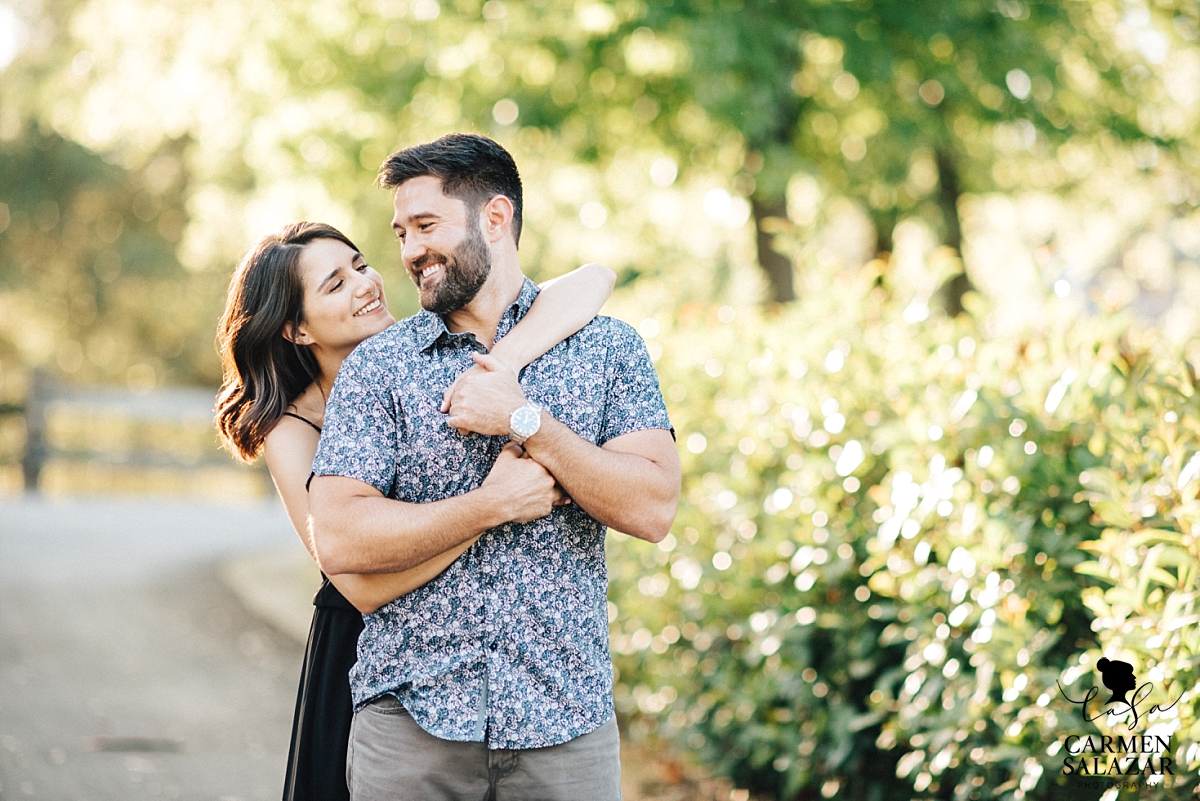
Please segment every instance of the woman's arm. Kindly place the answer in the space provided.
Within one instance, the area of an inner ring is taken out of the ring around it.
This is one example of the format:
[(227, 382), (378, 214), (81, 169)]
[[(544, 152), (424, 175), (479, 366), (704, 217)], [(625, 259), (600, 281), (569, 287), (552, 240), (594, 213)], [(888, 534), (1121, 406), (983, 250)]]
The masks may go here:
[[(318, 433), (302, 421), (284, 417), (267, 437), (264, 450), (268, 468), (292, 524), (311, 555), (315, 554), (308, 527), (308, 498), (305, 486), (319, 440)], [(369, 614), (385, 604), (425, 584), (440, 574), (476, 541), (476, 537), (406, 571), (395, 573), (365, 574), (344, 574), (328, 577), (332, 584), (362, 613)]]
[(493, 356), (517, 372), (548, 351), (552, 347), (581, 329), (593, 319), (611, 295), (615, 284), (616, 276), (613, 271), (597, 263), (588, 263), (571, 272), (540, 284), (541, 291), (525, 316), (510, 332), (496, 343), (491, 352)]
[[(557, 344), (577, 332), (593, 319), (611, 295), (615, 284), (616, 276), (612, 270), (597, 263), (588, 263), (568, 273), (540, 284), (541, 291), (522, 320), (493, 346), (490, 354), (516, 373)], [(462, 376), (482, 368), (473, 365), (445, 390), (441, 407), (442, 414), (450, 411), (450, 400)]]

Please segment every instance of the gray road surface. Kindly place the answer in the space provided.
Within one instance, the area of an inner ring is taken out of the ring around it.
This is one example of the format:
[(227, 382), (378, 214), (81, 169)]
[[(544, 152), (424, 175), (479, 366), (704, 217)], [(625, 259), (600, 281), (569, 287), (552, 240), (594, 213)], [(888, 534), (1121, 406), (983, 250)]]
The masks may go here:
[(0, 800), (51, 799), (58, 801), (127, 801), (144, 798), (240, 800), (280, 798), (302, 646), (250, 616), (217, 578), (217, 563), (239, 554), (299, 545), (278, 505), (223, 506), (196, 502), (83, 500), (70, 502), (0, 498)]

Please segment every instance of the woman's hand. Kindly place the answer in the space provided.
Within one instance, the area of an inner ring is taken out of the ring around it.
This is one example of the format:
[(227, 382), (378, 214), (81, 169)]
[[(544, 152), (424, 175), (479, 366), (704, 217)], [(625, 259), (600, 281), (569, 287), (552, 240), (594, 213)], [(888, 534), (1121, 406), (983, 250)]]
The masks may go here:
[(503, 436), (509, 434), (511, 413), (527, 402), (519, 384), (516, 372), (498, 359), (488, 354), (472, 354), (476, 364), (461, 375), (444, 393), (441, 410), (449, 415), (447, 424), (464, 435), (472, 432), (486, 435)]

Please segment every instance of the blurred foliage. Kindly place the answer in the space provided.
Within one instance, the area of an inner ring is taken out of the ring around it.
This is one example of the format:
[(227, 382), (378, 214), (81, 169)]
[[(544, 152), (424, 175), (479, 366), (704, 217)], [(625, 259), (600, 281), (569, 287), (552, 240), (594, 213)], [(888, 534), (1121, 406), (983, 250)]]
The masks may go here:
[[(1148, 8), (1129, 6), (1123, 17), (1113, 5), (1093, 2), (861, 2), (855, 3), (692, 0), (684, 3), (652, 4), (643, 28), (631, 33), (628, 49), (649, 47), (658, 32), (666, 31), (688, 45), (689, 68), (679, 71), (672, 88), (741, 132), (749, 151), (740, 182), (752, 199), (760, 233), (786, 224), (786, 184), (796, 173), (810, 173), (870, 209), (878, 251), (892, 251), (892, 231), (900, 217), (919, 213), (942, 228), (942, 242), (961, 251), (960, 195), (1021, 186), (1061, 189), (1079, 179), (1053, 164), (1059, 147), (1085, 148), (1098, 137), (1154, 151), (1179, 149), (1194, 168), (1198, 159), (1195, 115), (1184, 113), (1169, 91), (1166, 63), (1193, 34), (1196, 12), (1192, 2), (1163, 2)], [(782, 262), (772, 282), (776, 300), (791, 300), (791, 272)], [(961, 281), (949, 303), (957, 312), (967, 282)], [(758, 259), (765, 265), (761, 238)]]
[(20, 138), (0, 142), (0, 193), (6, 217), (0, 259), (0, 357), (52, 365), (85, 381), (128, 379), (133, 386), (152, 385), (166, 377), (187, 380), (204, 373), (212, 360), (201, 346), (212, 342), (212, 321), (201, 313), (205, 291), (211, 297), (219, 281), (182, 271), (174, 250), (186, 224), (180, 194), (182, 183), (179, 142), (167, 147), (143, 170), (131, 172), (112, 165), (86, 149), (55, 134), (27, 130)]
[[(1075, 685), (1100, 655), (1132, 660), (1173, 699), (1188, 689), (1175, 713), (1152, 717), (1153, 726), (1168, 725), (1180, 775), (1168, 792), (1190, 792), (1200, 767), (1195, 600), (1200, 433), (1192, 370), (1178, 356), (1164, 361), (1133, 349), (1120, 321), (1048, 319), (1042, 330), (1009, 337), (985, 337), (975, 316), (950, 319), (929, 311), (929, 297), (878, 285), (880, 261), (856, 271), (811, 271), (825, 291), (806, 295), (785, 313), (766, 317), (752, 308), (686, 306), (643, 321), (685, 454), (683, 500), (673, 534), (656, 548), (617, 546), (611, 559), (619, 710), (643, 721), (641, 731), (675, 738), (743, 787), (775, 798), (1067, 798), (1060, 741), (1068, 734), (1092, 731), (1056, 688)], [(927, 267), (934, 275), (952, 275), (956, 267), (949, 251), (934, 251)]]
[[(701, 272), (714, 280), (678, 282), (686, 302), (699, 291), (721, 291), (730, 262), (759, 258), (769, 299), (790, 297), (794, 255), (776, 241), (779, 234), (818, 236), (829, 199), (845, 197), (873, 222), (875, 249), (891, 250), (893, 225), (905, 215), (924, 217), (948, 245), (960, 250), (959, 196), (964, 193), (1068, 188), (1126, 156), (1144, 171), (1180, 173), (1166, 203), (1195, 207), (1200, 197), (1198, 14), (1193, 3), (1171, 0), (1137, 7), (1079, 0), (923, 3), (878, 0), (856, 3), (681, 0), (674, 3), (469, 0), (378, 0), (259, 4), (237, 2), (156, 4), (145, 0), (59, 0), (32, 5), (12, 0), (27, 22), (25, 45), (0, 82), (0, 146), (13, 154), (0, 193), (4, 283), (13, 286), (31, 260), (51, 253), (16, 237), (58, 208), (60, 227), (82, 231), (94, 217), (122, 221), (113, 243), (91, 240), (51, 251), (69, 277), (7, 317), (4, 363), (74, 365), (84, 332), (64, 329), (59, 312), (84, 292), (95, 263), (148, 264), (183, 288), (187, 308), (168, 299), (172, 332), (113, 333), (121, 352), (174, 380), (215, 381), (216, 364), (202, 329), (218, 315), (223, 277), (256, 237), (298, 217), (323, 219), (345, 228), (390, 280), (395, 308), (415, 308), (390, 236), (388, 203), (371, 185), (376, 167), (390, 150), (458, 128), (488, 132), (513, 150), (530, 186), (524, 261), (535, 274), (548, 276), (590, 259), (610, 263), (628, 283), (646, 276), (675, 280)], [(18, 156), (57, 139), (102, 155), (105, 167), (28, 191), (53, 164)], [(97, 193), (78, 213), (70, 193), (103, 172), (126, 189)], [(78, 378), (120, 377), (126, 367), (88, 358)], [(155, 343), (180, 338), (187, 354)], [(752, 218), (754, 238), (738, 241)], [(133, 280), (131, 296), (149, 291)]]

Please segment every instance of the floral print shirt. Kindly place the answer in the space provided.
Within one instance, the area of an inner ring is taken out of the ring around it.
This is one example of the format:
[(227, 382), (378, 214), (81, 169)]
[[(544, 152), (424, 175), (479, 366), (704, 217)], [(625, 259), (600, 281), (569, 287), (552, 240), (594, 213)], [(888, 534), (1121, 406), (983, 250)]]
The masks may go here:
[[(574, 504), (556, 507), (551, 515), (526, 524), (509, 523), (490, 530), (439, 577), (367, 616), (350, 682), (356, 709), (387, 692), (395, 695), (424, 730), (446, 740), (487, 742), (490, 748), (523, 749), (557, 745), (597, 729), (613, 715), (611, 660), (609, 656), (604, 526)], [(471, 352), (486, 350), (471, 333), (450, 333), (439, 316), (422, 310), (361, 344), (343, 363), (329, 399), (314, 474), (347, 476), (372, 485), (388, 497), (408, 502), (430, 502), (463, 494), (480, 486), (507, 438), (455, 432), (439, 409), (442, 393), (472, 363)], [(627, 323), (599, 316), (523, 370), (520, 379), (525, 395), (596, 446), (636, 430), (671, 428), (656, 376), (643, 341)], [(499, 324), (498, 337), (505, 335), (526, 312), (539, 291), (528, 279)]]

